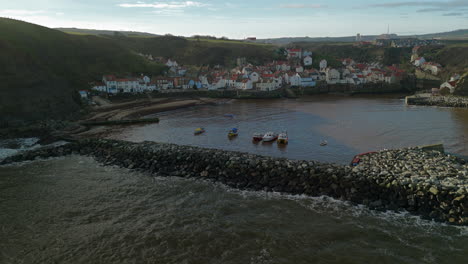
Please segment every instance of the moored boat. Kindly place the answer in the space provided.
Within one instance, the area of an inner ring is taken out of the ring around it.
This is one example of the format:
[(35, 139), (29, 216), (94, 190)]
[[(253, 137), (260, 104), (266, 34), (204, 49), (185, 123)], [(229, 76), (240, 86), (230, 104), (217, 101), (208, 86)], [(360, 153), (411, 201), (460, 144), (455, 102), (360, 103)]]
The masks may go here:
[(228, 133), (228, 137), (234, 137), (238, 135), (238, 129), (236, 128), (232, 128)]
[(278, 134), (277, 134), (273, 132), (268, 132), (262, 137), (264, 138), (262, 138), (264, 142), (269, 142), (274, 141), (278, 138)]
[(262, 141), (263, 139), (264, 134), (260, 133), (254, 133), (253, 136), (253, 141)]
[(195, 128), (194, 134), (197, 135), (201, 134), (205, 132), (205, 129), (203, 128), (197, 128), (196, 130)]
[(360, 163), (362, 155), (363, 156), (368, 155), (373, 153), (377, 153), (375, 152), (365, 152), (367, 153), (362, 153), (354, 156), (353, 160), (352, 160), (350, 165), (352, 166), (356, 166)]
[(277, 143), (280, 144), (288, 144), (288, 134), (285, 132), (283, 132), (278, 135)]
[(320, 146), (324, 146), (328, 145), (328, 142), (326, 140), (322, 140), (320, 144)]

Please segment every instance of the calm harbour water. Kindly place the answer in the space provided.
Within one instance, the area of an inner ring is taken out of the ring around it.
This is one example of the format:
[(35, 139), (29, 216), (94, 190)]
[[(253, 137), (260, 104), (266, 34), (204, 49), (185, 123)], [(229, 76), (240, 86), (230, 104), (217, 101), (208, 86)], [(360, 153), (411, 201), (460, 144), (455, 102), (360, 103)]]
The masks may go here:
[[(67, 157), (0, 166), (0, 263), (465, 263), (468, 258), (468, 227), (457, 227), (428, 221), (403, 213), (371, 211), (366, 208), (324, 197), (291, 196), (274, 193), (240, 191), (209, 182), (172, 177), (164, 178), (114, 167), (101, 166), (91, 158), (78, 156)], [(230, 104), (184, 109), (161, 114), (161, 124), (130, 128), (115, 136), (136, 141), (149, 140), (206, 146), (223, 148), (291, 158), (346, 162), (357, 152), (383, 148), (444, 142), (449, 151), (467, 155), (464, 149), (464, 135), (468, 135), (468, 112), (463, 110), (422, 107), (407, 107), (399, 99), (320, 97), (297, 100), (259, 101), (237, 101)], [(272, 130), (277, 127), (287, 129), (292, 140), (284, 150), (275, 145), (253, 145), (249, 138), (254, 131)], [(227, 140), (227, 129), (235, 123), (242, 133), (233, 141)], [(193, 137), (193, 129), (198, 126), (207, 127), (207, 133), (198, 137)], [(324, 137), (330, 144), (325, 147), (317, 146)], [(224, 113), (232, 113), (237, 116), (232, 120), (224, 117)]]
[[(384, 149), (407, 147), (439, 143), (443, 143), (447, 152), (468, 156), (468, 109), (462, 109), (406, 106), (403, 99), (372, 97), (317, 96), (291, 100), (280, 99), (276, 100), (237, 100), (227, 104), (215, 106), (202, 106), (157, 114), (161, 119), (160, 123), (127, 129), (113, 137), (137, 142), (144, 141), (168, 142), (173, 143), (248, 152), (264, 155), (329, 162), (349, 163), (353, 156), (359, 153)], [(280, 147), (275, 143), (267, 143), (253, 144), (251, 139), (254, 132), (287, 131), (290, 141), (287, 147)], [(227, 133), (232, 126), (239, 128), (239, 136), (232, 140), (228, 140)], [(196, 127), (204, 127), (207, 132), (198, 136), (192, 135)], [(322, 140), (328, 140), (328, 145), (324, 147), (319, 146)], [(234, 114), (234, 118), (225, 117), (224, 114)]]

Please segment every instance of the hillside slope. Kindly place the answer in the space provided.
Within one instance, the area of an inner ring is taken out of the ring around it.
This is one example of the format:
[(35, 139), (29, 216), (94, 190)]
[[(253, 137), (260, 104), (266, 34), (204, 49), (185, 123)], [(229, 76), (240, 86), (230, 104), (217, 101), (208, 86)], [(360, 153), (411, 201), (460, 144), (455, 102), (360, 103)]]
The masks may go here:
[(224, 40), (190, 39), (171, 36), (165, 36), (150, 38), (140, 38), (122, 37), (115, 37), (109, 38), (114, 40), (120, 45), (131, 50), (145, 54), (150, 54), (157, 57), (172, 58), (183, 64), (196, 65), (218, 65), (233, 66), (237, 57), (245, 57), (249, 62), (259, 64), (267, 61), (271, 61), (274, 58), (277, 47), (270, 45), (246, 43), (244, 42)]
[(87, 29), (71, 28), (54, 28), (57, 30), (67, 33), (81, 35), (110, 35), (112, 36), (117, 35), (121, 35), (131, 37), (154, 37), (159, 35), (144, 32), (128, 31), (123, 31), (101, 30)]
[(95, 36), (82, 36), (72, 35), (36, 25), (10, 19), (0, 18), (0, 70), (0, 121), (23, 120), (37, 120), (47, 118), (64, 118), (76, 113), (79, 109), (80, 101), (76, 90), (88, 88), (88, 82), (98, 79), (104, 74), (108, 73), (125, 74), (134, 74), (144, 72), (150, 74), (157, 74), (164, 70), (163, 66), (150, 64), (139, 56), (123, 48), (108, 39)]
[(438, 46), (427, 46), (420, 49), (419, 55), (424, 57), (428, 61), (433, 61), (439, 63), (443, 66), (443, 71), (441, 77), (444, 79), (448, 79), (451, 75), (455, 73), (462, 74), (468, 72), (468, 44), (448, 44), (450, 45)]

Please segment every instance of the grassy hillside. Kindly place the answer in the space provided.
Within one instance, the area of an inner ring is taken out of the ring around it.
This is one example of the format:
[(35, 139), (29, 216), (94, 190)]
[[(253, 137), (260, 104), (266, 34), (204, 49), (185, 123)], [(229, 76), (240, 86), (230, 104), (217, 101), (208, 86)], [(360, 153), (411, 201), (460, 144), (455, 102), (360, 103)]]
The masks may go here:
[(237, 57), (245, 57), (249, 62), (256, 63), (262, 63), (266, 61), (271, 61), (274, 57), (274, 51), (278, 48), (270, 45), (240, 42), (241, 41), (203, 39), (197, 40), (171, 36), (162, 36), (160, 37), (148, 38), (114, 37), (111, 38), (124, 47), (134, 51), (159, 57), (170, 58), (174, 58), (180, 63), (194, 65), (209, 65), (213, 66), (218, 64), (228, 66), (234, 65)]
[(158, 36), (158, 35), (150, 33), (141, 32), (129, 31), (123, 31), (101, 30), (87, 29), (71, 28), (54, 28), (57, 30), (61, 31), (65, 33), (80, 35), (111, 35), (109, 36), (119, 35), (131, 37), (153, 37)]
[(445, 79), (449, 78), (452, 74), (456, 73), (461, 74), (468, 72), (468, 43), (458, 43), (441, 46), (428, 46), (420, 48), (420, 55), (425, 57), (426, 61), (433, 61), (439, 63), (443, 66), (444, 70), (441, 77)]
[(28, 23), (4, 18), (0, 18), (0, 30), (1, 34), (0, 43), (0, 82), (0, 121), (11, 120), (36, 120), (46, 118), (63, 118), (79, 111), (79, 100), (76, 90), (88, 88), (88, 82), (94, 80), (107, 73), (115, 73), (124, 75), (140, 73), (157, 74), (164, 68), (160, 65), (150, 64), (142, 58), (105, 38), (87, 35), (83, 36), (73, 35)]
[(314, 53), (314, 67), (318, 68), (318, 64), (321, 59), (326, 59), (329, 65), (336, 67), (341, 65), (339, 59), (350, 58), (358, 62), (372, 62), (377, 61), (381, 62), (385, 65), (398, 64), (402, 64), (406, 63), (410, 60), (411, 52), (411, 48), (389, 48), (374, 46), (369, 46), (357, 47), (352, 44), (354, 43), (294, 43), (298, 46), (311, 51)]

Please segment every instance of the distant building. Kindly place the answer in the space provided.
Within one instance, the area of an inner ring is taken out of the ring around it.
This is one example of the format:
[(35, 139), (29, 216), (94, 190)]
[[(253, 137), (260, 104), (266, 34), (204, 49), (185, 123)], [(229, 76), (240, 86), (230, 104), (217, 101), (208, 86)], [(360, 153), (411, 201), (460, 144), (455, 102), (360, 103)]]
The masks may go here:
[(319, 64), (320, 70), (321, 71), (325, 71), (327, 67), (327, 62), (324, 58), (323, 60), (321, 60)]
[(311, 66), (313, 64), (313, 60), (311, 56), (306, 56), (303, 61), (304, 61), (304, 66)]
[(426, 61), (424, 57), (418, 57), (420, 58), (416, 58), (414, 62), (414, 65), (417, 67), (421, 67)]
[(356, 38), (356, 42), (358, 42), (362, 41), (362, 38), (360, 33), (357, 33)]
[(84, 99), (88, 99), (88, 91), (86, 90), (80, 90), (79, 93), (81, 98)]
[(287, 48), (287, 57), (288, 59), (299, 58), (299, 60), (302, 56), (302, 49), (298, 48), (297, 49), (293, 48), (289, 48), (288, 50)]

